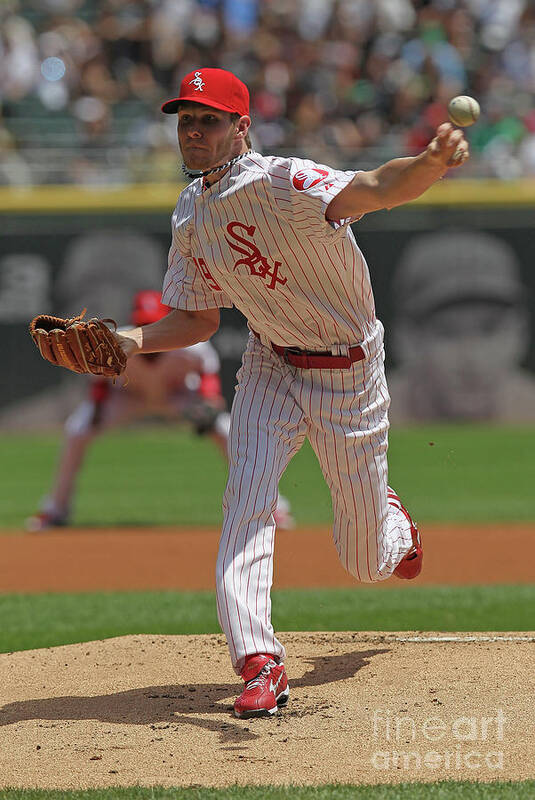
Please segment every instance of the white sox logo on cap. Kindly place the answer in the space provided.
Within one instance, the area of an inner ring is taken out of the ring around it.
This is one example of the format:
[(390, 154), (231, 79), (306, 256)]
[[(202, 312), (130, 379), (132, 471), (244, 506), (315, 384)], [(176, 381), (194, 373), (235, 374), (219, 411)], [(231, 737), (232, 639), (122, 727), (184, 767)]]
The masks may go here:
[(190, 85), (194, 85), (196, 91), (203, 91), (206, 84), (204, 82), (200, 71), (197, 71), (194, 78), (189, 82)]
[(297, 171), (292, 179), (293, 186), (299, 191), (304, 191), (319, 183), (326, 178), (330, 173), (326, 170), (315, 168), (311, 168)]

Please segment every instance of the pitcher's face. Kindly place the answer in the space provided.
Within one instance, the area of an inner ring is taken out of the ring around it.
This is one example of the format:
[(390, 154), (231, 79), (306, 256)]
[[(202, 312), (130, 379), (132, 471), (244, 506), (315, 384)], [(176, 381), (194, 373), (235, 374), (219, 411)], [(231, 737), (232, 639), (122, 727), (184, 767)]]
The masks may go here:
[(191, 170), (204, 170), (227, 162), (234, 156), (236, 128), (236, 124), (233, 120), (230, 113), (197, 103), (185, 103), (178, 109), (178, 118), (177, 131), (179, 145), (185, 165)]

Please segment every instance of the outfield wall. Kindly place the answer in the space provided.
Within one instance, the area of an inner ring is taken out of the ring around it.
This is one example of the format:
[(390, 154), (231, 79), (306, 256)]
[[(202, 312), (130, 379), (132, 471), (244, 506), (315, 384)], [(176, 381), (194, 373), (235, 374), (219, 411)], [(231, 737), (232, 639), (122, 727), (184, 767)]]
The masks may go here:
[[(378, 313), (385, 325), (393, 420), (408, 421), (427, 419), (493, 419), (508, 421), (535, 420), (535, 339), (534, 326), (535, 182), (500, 183), (444, 180), (417, 201), (401, 209), (370, 214), (354, 226), (354, 232), (370, 266)], [(0, 401), (0, 424), (45, 391), (80, 390), (80, 378), (51, 367), (39, 357), (27, 333), (27, 322), (37, 313), (75, 314), (87, 305), (89, 315), (113, 316), (120, 324), (127, 324), (131, 295), (140, 288), (160, 288), (170, 240), (170, 216), (181, 186), (139, 185), (101, 190), (66, 187), (0, 190), (3, 234), (0, 245), (0, 329), (4, 343), (4, 380)], [(222, 312), (222, 326), (213, 340), (222, 358), (225, 394), (231, 399), (235, 375), (247, 333), (243, 317), (235, 310)], [(48, 417), (45, 405), (33, 404), (32, 416)]]

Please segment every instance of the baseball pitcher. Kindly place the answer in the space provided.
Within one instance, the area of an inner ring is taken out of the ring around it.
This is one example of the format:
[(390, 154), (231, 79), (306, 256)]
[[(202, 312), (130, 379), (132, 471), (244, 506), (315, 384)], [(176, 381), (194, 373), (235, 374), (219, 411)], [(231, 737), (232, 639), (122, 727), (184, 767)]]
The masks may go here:
[(461, 165), (469, 155), (462, 132), (447, 122), (439, 127), (430, 145), (417, 157), (394, 159), (371, 171), (343, 171), (295, 157), (266, 156), (251, 150), (248, 132), (251, 124), (248, 87), (231, 72), (201, 67), (183, 78), (178, 96), (164, 103), (162, 112), (177, 115), (177, 135), (186, 173), (193, 181), (181, 194), (172, 217), (172, 240), (162, 299), (175, 310), (158, 322), (125, 332), (120, 339), (125, 356), (182, 348), (210, 338), (219, 326), (219, 308), (235, 306), (246, 316), (251, 333), (238, 375), (229, 433), (229, 475), (224, 497), (224, 519), (216, 571), (218, 612), (235, 670), (246, 684), (233, 709), (239, 718), (272, 715), (288, 701), (289, 689), (284, 665), (285, 649), (273, 631), (270, 600), (278, 481), (291, 459), (308, 437), (331, 492), (334, 516), (333, 537), (342, 564), (358, 581), (380, 581), (393, 575), (410, 580), (420, 573), (423, 551), (417, 528), (395, 491), (388, 486), (387, 445), (389, 396), (384, 375), (383, 325), (377, 320), (368, 266), (350, 225), (367, 213), (397, 206), (418, 197), (451, 168)]

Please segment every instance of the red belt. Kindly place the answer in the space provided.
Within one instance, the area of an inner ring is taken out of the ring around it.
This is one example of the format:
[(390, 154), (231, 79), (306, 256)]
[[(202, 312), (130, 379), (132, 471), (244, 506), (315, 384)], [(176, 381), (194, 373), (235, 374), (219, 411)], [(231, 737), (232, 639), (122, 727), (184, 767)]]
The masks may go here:
[[(282, 357), (285, 362), (293, 366), (305, 369), (349, 369), (352, 363), (365, 359), (365, 352), (361, 346), (349, 347), (347, 355), (334, 355), (329, 351), (322, 352), (314, 351), (307, 351), (294, 347), (286, 347), (277, 345), (271, 342), (270, 345), (273, 351)], [(259, 334), (254, 331), (252, 331), (257, 338), (260, 338)]]

